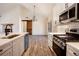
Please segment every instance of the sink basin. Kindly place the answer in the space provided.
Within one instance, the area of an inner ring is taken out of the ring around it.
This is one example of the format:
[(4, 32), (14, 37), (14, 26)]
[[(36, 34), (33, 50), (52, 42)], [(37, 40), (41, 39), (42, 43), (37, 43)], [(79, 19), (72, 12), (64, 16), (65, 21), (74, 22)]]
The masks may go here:
[(15, 35), (11, 35), (6, 38), (10, 39), (20, 35), (16, 34), (13, 34)]
[(3, 37), (0, 39), (11, 39), (17, 36), (19, 36), (19, 34), (14, 34), (12, 35)]

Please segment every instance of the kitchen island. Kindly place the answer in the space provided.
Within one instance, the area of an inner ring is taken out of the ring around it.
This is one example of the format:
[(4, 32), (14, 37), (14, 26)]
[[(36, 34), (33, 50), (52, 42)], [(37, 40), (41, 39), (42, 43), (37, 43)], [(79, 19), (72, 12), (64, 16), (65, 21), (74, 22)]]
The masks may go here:
[(23, 53), (25, 49), (24, 48), (24, 43), (25, 35), (28, 35), (28, 32), (24, 32), (26, 33), (12, 33), (7, 36), (1, 37), (0, 40), (0, 55), (3, 56), (21, 56)]

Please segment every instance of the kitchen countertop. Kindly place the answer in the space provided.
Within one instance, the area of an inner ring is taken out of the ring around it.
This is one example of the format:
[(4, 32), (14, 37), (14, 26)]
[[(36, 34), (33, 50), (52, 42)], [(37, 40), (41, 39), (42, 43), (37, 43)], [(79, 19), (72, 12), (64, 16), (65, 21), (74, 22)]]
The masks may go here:
[(68, 42), (67, 44), (79, 50), (79, 42)]
[(66, 34), (64, 33), (56, 32), (58, 33), (52, 33), (55, 34)]
[(54, 35), (55, 34), (64, 34), (66, 33), (54, 32), (49, 32), (48, 34)]
[(10, 42), (12, 42), (12, 40), (10, 39), (0, 39), (0, 47)]
[[(1, 46), (10, 42), (11, 42), (17, 38), (18, 38), (26, 34), (30, 34), (27, 32), (23, 33), (12, 33), (8, 35), (9, 36), (15, 34), (20, 34), (20, 35), (11, 39), (0, 39), (0, 46)], [(6, 37), (7, 37), (8, 36), (6, 36)]]

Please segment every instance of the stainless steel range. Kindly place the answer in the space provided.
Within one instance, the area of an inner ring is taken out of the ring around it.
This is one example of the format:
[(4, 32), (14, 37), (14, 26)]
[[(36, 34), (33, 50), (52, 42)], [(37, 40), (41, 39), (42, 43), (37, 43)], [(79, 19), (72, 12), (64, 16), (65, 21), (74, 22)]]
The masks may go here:
[(66, 42), (78, 42), (79, 40), (79, 33), (78, 35), (79, 29), (71, 29), (67, 31), (66, 34), (59, 34), (53, 35), (53, 47), (52, 47), (55, 52), (58, 56), (66, 56)]

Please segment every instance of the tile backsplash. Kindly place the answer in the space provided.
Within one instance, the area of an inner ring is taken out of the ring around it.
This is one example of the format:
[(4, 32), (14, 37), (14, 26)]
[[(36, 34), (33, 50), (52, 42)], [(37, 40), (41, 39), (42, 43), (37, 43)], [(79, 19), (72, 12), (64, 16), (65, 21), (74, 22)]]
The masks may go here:
[(79, 22), (71, 22), (73, 23), (63, 24), (65, 25), (61, 24), (63, 25), (58, 25), (57, 28), (57, 32), (61, 32), (65, 33), (66, 29), (69, 28), (67, 29), (75, 28), (79, 28)]
[(72, 23), (68, 25), (70, 29), (71, 28), (79, 28), (79, 22), (75, 22), (77, 23)]

